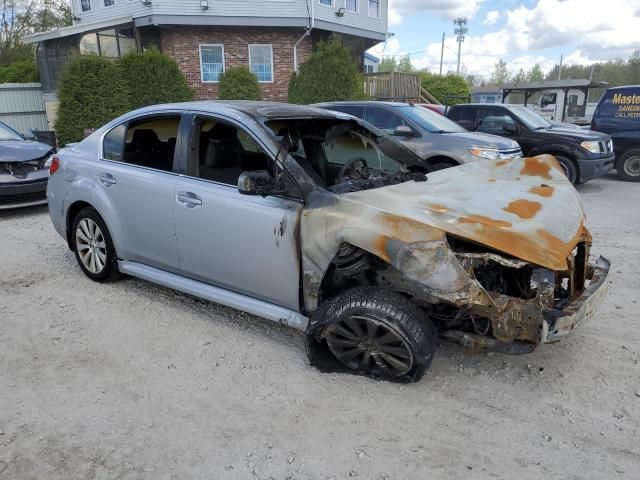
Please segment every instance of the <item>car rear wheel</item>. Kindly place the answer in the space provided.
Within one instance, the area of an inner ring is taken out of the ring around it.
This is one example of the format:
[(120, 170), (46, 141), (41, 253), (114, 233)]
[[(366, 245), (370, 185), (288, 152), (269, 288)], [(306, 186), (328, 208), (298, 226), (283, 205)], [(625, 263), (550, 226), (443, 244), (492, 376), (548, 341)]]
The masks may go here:
[(406, 298), (394, 292), (377, 288), (359, 287), (344, 292), (322, 306), (312, 321), (307, 332), (307, 351), (312, 364), (326, 371), (346, 371), (392, 381), (407, 382), (419, 380), (431, 364), (437, 336), (434, 326), (419, 307)]
[(624, 181), (639, 182), (640, 180), (640, 149), (632, 149), (624, 153), (618, 161), (616, 167), (618, 177)]
[(75, 255), (79, 265), (83, 272), (91, 279), (98, 282), (103, 282), (111, 278), (117, 271), (117, 261), (114, 246), (106, 226), (103, 220), (95, 209), (89, 207), (80, 211), (74, 221), (72, 229), (72, 239)]
[(579, 180), (578, 175), (578, 169), (575, 163), (570, 159), (561, 155), (554, 155), (563, 170), (564, 174), (572, 184), (576, 184)]

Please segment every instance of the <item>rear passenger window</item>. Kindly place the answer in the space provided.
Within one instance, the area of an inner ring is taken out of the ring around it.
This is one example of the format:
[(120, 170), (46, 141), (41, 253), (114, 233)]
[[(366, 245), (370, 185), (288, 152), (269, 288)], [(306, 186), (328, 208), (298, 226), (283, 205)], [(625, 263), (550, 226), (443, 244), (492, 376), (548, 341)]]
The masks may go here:
[(124, 162), (132, 164), (169, 172), (173, 171), (173, 164), (180, 121), (180, 116), (165, 116), (161, 117), (148, 117), (142, 120), (129, 123), (127, 130), (124, 151)]
[(103, 158), (108, 160), (119, 161), (169, 172), (173, 171), (173, 164), (180, 121), (180, 116), (147, 117), (117, 126), (105, 135), (103, 143)]

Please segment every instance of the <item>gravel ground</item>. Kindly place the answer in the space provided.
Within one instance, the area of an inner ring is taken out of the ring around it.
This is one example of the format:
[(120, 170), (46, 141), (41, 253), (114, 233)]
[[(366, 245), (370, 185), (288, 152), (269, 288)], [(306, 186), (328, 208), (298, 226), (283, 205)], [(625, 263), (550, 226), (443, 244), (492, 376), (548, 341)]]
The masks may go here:
[(307, 364), (302, 337), (294, 331), (218, 305), (200, 301), (130, 278), (100, 286), (86, 279), (50, 223), (46, 207), (0, 213), (0, 479), (328, 479), (332, 478), (395, 479), (513, 478), (524, 479), (637, 479), (640, 471), (640, 326), (638, 322), (640, 272), (640, 186), (609, 178), (594, 180), (580, 187), (595, 241), (594, 250), (612, 260), (610, 291), (599, 317), (559, 344), (544, 346), (529, 355), (515, 357), (497, 354), (467, 355), (451, 344), (440, 345), (430, 371), (418, 384), (399, 385), (339, 374), (321, 374)]

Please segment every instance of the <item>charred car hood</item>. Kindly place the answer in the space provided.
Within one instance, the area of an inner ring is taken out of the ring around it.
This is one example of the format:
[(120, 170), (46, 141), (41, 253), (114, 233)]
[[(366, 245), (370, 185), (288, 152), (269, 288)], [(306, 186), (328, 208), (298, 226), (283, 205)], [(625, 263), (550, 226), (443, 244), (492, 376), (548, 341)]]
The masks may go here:
[(20, 162), (34, 160), (42, 158), (52, 150), (51, 146), (39, 142), (24, 140), (25, 141), (15, 140), (13, 141), (0, 141), (0, 162)]
[(553, 156), (544, 155), (537, 157), (471, 163), (429, 174), (427, 182), (411, 182), (341, 195), (341, 203), (350, 210), (367, 211), (365, 215), (370, 218), (390, 220), (400, 229), (429, 227), (491, 248), (523, 260), (554, 270), (566, 270), (568, 256), (580, 240), (590, 241), (589, 232), (584, 228), (585, 217), (579, 194), (567, 180)]

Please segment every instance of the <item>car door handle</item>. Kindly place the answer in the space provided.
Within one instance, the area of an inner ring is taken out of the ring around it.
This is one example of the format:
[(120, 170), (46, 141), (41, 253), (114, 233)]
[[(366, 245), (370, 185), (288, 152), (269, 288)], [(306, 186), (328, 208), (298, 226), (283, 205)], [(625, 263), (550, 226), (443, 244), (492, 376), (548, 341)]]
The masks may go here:
[(107, 173), (102, 173), (104, 174), (99, 175), (98, 179), (100, 183), (106, 187), (109, 187), (116, 184), (116, 180), (112, 175)]
[(179, 192), (176, 197), (178, 202), (182, 205), (188, 208), (193, 208), (202, 205), (202, 199), (198, 196), (191, 192)]

